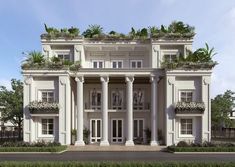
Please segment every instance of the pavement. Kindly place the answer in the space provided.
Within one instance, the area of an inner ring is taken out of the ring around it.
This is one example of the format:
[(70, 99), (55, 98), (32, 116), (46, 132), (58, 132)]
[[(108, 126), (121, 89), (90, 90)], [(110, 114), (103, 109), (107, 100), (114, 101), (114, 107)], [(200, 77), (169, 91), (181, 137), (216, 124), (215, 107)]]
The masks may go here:
[(81, 151), (68, 151), (61, 154), (0, 154), (0, 161), (149, 161), (168, 161), (166, 162), (173, 161), (191, 161), (204, 162), (208, 161), (219, 162), (225, 162), (234, 161), (235, 164), (235, 154), (196, 154), (198, 155), (192, 154), (175, 154), (166, 152), (152, 151), (126, 151), (122, 152), (118, 151), (103, 151), (99, 152), (95, 151), (90, 151), (85, 152)]

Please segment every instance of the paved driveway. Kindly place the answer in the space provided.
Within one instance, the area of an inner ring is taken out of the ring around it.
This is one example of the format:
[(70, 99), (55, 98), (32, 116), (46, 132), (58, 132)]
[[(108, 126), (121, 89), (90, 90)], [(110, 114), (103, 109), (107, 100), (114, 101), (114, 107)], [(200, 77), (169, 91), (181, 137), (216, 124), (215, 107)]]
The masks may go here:
[(235, 163), (235, 154), (200, 154), (195, 155), (191, 154), (192, 155), (186, 154), (182, 155), (169, 153), (165, 152), (66, 152), (62, 154), (0, 154), (0, 161), (55, 161), (108, 161), (202, 161), (220, 161), (218, 162), (225, 161), (234, 161)]

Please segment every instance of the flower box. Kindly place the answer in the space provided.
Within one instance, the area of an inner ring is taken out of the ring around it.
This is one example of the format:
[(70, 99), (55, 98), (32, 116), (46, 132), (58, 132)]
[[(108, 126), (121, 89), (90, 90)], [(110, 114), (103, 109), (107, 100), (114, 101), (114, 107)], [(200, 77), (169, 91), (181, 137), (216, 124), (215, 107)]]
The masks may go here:
[(54, 113), (58, 113), (59, 111), (59, 104), (55, 102), (46, 102), (36, 101), (32, 101), (34, 102), (30, 102), (28, 106), (30, 113), (35, 114), (39, 114), (50, 113), (48, 114)]
[(200, 114), (204, 113), (205, 107), (205, 106), (204, 102), (177, 102), (174, 107), (175, 107), (175, 113), (178, 114)]

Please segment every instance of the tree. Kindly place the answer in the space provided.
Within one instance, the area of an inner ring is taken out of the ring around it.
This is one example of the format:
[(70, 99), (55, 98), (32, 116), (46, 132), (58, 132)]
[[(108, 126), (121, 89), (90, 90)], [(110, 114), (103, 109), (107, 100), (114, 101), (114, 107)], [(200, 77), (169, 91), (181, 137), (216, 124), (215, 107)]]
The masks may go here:
[(12, 79), (11, 82), (12, 90), (7, 90), (6, 87), (2, 86), (0, 86), (0, 106), (2, 106), (1, 110), (2, 114), (1, 120), (5, 122), (8, 121), (9, 121), (14, 125), (18, 127), (19, 137), (20, 140), (21, 138), (21, 131), (23, 119), (23, 84), (20, 80)]
[(217, 95), (213, 100), (212, 98), (211, 105), (211, 110), (212, 124), (214, 127), (218, 127), (223, 124), (225, 124), (226, 127), (230, 127), (233, 126), (233, 122), (232, 121), (229, 117), (229, 114), (234, 111), (235, 105), (235, 92), (230, 91), (232, 90), (228, 90), (223, 94)]

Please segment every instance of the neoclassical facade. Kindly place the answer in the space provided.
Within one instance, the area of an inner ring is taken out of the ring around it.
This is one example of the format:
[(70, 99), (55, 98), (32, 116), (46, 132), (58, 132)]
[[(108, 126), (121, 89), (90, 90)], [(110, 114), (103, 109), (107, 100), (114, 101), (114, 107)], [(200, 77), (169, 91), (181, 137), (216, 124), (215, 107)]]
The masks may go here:
[[(76, 136), (75, 145), (81, 146), (85, 145), (85, 137), (89, 144), (97, 143), (101, 146), (107, 146), (113, 144), (123, 144), (127, 146), (133, 146), (137, 144), (148, 144), (155, 146), (160, 144), (167, 145), (175, 144), (182, 140), (195, 142), (210, 141), (211, 136), (210, 91), (211, 69), (178, 69), (170, 70), (162, 67), (161, 64), (165, 58), (170, 61), (180, 55), (187, 56), (187, 51), (192, 49), (192, 40), (185, 39), (169, 40), (157, 40), (152, 39), (144, 40), (115, 40), (111, 41), (95, 40), (86, 39), (82, 37), (78, 37), (73, 39), (66, 39), (62, 38), (54, 39), (49, 39), (41, 38), (42, 48), (42, 53), (48, 61), (53, 56), (64, 60), (68, 60), (74, 62), (80, 62), (81, 66), (78, 70), (70, 70), (67, 68), (56, 69), (46, 68), (33, 68), (23, 69), (24, 85), (24, 141), (32, 142), (39, 140), (57, 141), (64, 145), (68, 145), (72, 143), (72, 131), (76, 131)], [(47, 108), (39, 107), (36, 109), (32, 107), (32, 102), (41, 102), (48, 105), (52, 103), (58, 104), (58, 111), (52, 107)], [(192, 109), (186, 106), (180, 107), (181, 104), (198, 105), (203, 105), (199, 110), (196, 106)]]

